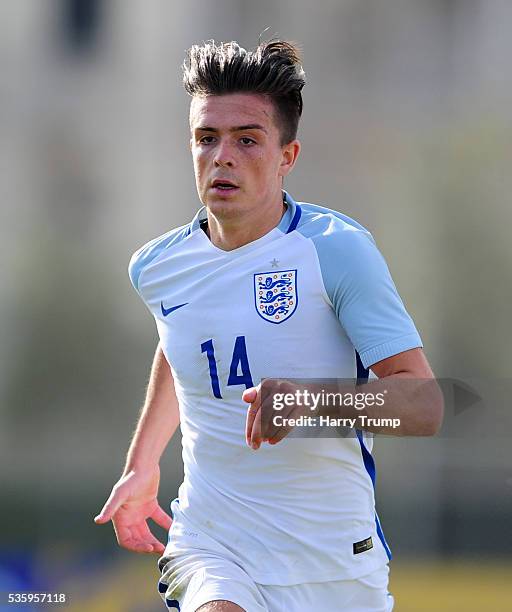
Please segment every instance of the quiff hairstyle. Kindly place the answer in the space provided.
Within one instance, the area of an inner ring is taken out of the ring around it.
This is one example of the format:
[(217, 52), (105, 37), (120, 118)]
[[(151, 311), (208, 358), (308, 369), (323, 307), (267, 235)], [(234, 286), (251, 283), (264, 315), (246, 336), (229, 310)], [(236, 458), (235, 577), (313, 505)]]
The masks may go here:
[(212, 39), (200, 45), (194, 45), (188, 50), (183, 66), (183, 85), (188, 94), (192, 96), (202, 97), (235, 93), (256, 93), (268, 96), (274, 106), (276, 123), (280, 131), (280, 145), (287, 144), (296, 138), (299, 120), (302, 113), (303, 105), (301, 91), (305, 83), (305, 74), (302, 67), (299, 51), (296, 45), (290, 42), (277, 40), (260, 43), (253, 51), (247, 51), (234, 41), (217, 44)]

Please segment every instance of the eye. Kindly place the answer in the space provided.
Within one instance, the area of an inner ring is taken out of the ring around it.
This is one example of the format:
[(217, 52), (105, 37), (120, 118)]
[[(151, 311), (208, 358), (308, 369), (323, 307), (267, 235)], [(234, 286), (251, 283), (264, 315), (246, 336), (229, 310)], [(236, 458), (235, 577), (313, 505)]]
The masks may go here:
[(256, 141), (251, 138), (247, 137), (243, 137), (239, 140), (245, 145), (257, 144), (256, 143)]
[(202, 144), (210, 144), (214, 141), (214, 137), (212, 136), (204, 136), (199, 139), (199, 143)]

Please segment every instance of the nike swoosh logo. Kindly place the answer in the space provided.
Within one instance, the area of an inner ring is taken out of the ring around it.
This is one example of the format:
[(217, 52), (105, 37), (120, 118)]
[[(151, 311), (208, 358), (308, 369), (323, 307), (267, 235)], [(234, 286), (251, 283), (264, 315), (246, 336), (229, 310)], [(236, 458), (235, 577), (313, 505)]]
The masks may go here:
[(168, 316), (169, 314), (178, 309), (188, 304), (189, 303), (185, 303), (168, 308), (168, 309), (164, 307), (163, 302), (161, 302), (161, 311), (164, 317)]

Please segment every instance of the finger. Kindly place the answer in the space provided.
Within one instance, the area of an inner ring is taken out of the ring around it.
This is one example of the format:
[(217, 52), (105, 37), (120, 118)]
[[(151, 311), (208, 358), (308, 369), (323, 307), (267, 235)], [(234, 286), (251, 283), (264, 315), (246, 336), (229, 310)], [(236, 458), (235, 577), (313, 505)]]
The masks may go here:
[(165, 547), (162, 543), (158, 541), (157, 543), (153, 545), (153, 550), (152, 552), (156, 554), (161, 555), (165, 552)]
[(270, 445), (272, 445), (276, 444), (286, 437), (290, 432), (293, 428), (290, 426), (282, 426), (276, 434), (276, 435), (269, 439), (268, 441)]
[[(271, 421), (266, 432), (264, 434), (270, 444), (272, 440), (280, 441), (294, 428), (288, 425), (280, 424), (276, 425), (276, 421)], [(285, 423), (289, 422), (289, 419), (300, 416), (295, 406), (288, 406), (281, 413), (282, 419), (278, 423)]]
[(122, 547), (133, 552), (144, 553), (149, 553), (153, 552), (153, 546), (151, 542), (147, 542), (143, 537), (141, 539), (139, 527), (138, 525), (132, 525), (129, 527), (125, 525), (121, 525), (117, 522), (113, 521), (115, 531), (118, 543)]
[(246, 391), (255, 391), (250, 396), (253, 400), (248, 408), (246, 422), (246, 441), (249, 446), (251, 445), (251, 438), (255, 420), (256, 420), (260, 406), (258, 389), (252, 388)]
[(153, 547), (151, 544), (147, 544), (143, 542), (141, 542), (137, 539), (131, 539), (122, 543), (122, 547), (128, 550), (139, 553), (143, 553), (147, 554), (153, 552)]
[(133, 535), (131, 526), (127, 526), (126, 524), (121, 524), (114, 519), (113, 521), (113, 525), (116, 536), (117, 541), (120, 546), (124, 547), (128, 541), (133, 540)]
[(165, 549), (164, 545), (153, 535), (146, 523), (138, 527), (137, 533), (140, 543), (146, 545), (151, 546), (152, 550), (147, 552), (156, 552), (154, 553), (163, 552)]
[(168, 531), (172, 524), (172, 518), (165, 512), (163, 510), (158, 504), (153, 512), (150, 516), (153, 521), (163, 528)]
[(99, 514), (93, 519), (96, 524), (103, 524), (111, 520), (113, 516), (117, 511), (124, 501), (124, 496), (119, 491), (114, 488), (111, 493), (107, 501)]
[(148, 553), (156, 553), (160, 554), (164, 552), (165, 547), (150, 531), (146, 523), (139, 525), (132, 530), (133, 537), (129, 543), (131, 550), (136, 550), (137, 552)]
[(242, 397), (243, 401), (247, 403), (252, 403), (255, 401), (258, 392), (256, 387), (250, 387), (243, 392)]
[(272, 401), (272, 387), (269, 381), (265, 381), (265, 385), (261, 385), (259, 396), (260, 412), (260, 427), (261, 441), (263, 442), (268, 440), (269, 432), (273, 426), (272, 423), (273, 416), (277, 413), (273, 410)]
[(145, 553), (152, 552), (153, 548), (151, 544), (144, 543), (137, 534), (135, 528), (117, 524), (113, 520), (114, 528), (119, 546), (126, 549), (134, 552)]
[(247, 411), (246, 426), (246, 441), (248, 446), (251, 446), (251, 440), (255, 421), (257, 417), (259, 409), (255, 405), (251, 405)]
[(253, 450), (257, 450), (260, 446), (262, 441), (261, 422), (261, 407), (259, 407), (254, 417), (250, 434), (250, 440), (249, 438), (250, 445)]

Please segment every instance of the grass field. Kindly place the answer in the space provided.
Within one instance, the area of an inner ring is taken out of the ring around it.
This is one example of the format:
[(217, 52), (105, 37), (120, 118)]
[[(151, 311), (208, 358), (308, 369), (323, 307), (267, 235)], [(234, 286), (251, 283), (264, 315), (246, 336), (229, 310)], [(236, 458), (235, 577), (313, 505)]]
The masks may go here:
[(446, 562), (429, 563), (417, 561), (411, 562), (392, 562), (390, 589), (396, 600), (395, 612), (503, 612), (512, 611), (512, 560), (506, 562)]
[[(395, 612), (506, 612), (512, 609), (512, 559), (507, 562), (485, 562), (479, 563), (463, 561), (451, 562), (397, 561), (392, 563), (390, 588), (396, 600)], [(135, 557), (124, 562), (110, 566), (107, 571), (103, 569), (101, 575), (89, 576), (87, 581), (77, 579), (63, 586), (70, 594), (71, 604), (62, 608), (74, 612), (158, 612), (163, 610), (156, 589), (158, 574), (156, 568), (156, 557)]]

